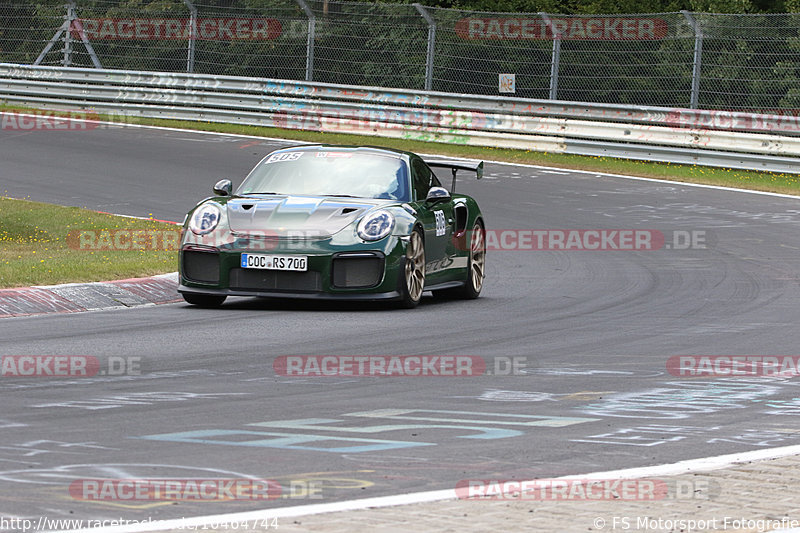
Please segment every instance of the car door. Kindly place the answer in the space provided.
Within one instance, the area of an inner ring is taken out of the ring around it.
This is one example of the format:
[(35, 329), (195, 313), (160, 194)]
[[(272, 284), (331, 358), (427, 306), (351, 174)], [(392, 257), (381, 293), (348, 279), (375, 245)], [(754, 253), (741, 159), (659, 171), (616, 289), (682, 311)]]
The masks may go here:
[(438, 179), (428, 166), (422, 159), (414, 158), (412, 162), (412, 182), (419, 219), (423, 223), (424, 230), (426, 261), (426, 275), (428, 282), (434, 283), (441, 280), (446, 274), (449, 258), (448, 251), (452, 246), (454, 218), (453, 213), (453, 204), (451, 200), (443, 200), (436, 202), (426, 202), (427, 194), (431, 187), (441, 185)]

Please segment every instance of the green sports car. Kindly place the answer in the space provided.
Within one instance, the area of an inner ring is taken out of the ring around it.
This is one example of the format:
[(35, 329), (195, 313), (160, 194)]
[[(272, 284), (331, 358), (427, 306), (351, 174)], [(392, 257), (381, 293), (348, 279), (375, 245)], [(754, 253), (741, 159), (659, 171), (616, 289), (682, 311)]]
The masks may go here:
[[(456, 161), (425, 161), (414, 153), (371, 147), (307, 145), (275, 150), (259, 162), (233, 194), (230, 180), (220, 180), (214, 187), (215, 196), (202, 201), (185, 216), (180, 252), (180, 293), (188, 303), (206, 307), (220, 306), (228, 296), (397, 301), (401, 307), (415, 308), (425, 291), (450, 297), (477, 298), (483, 286), (485, 273), (485, 225), (479, 206), (470, 196), (454, 194), (456, 171), (469, 170), (482, 177), (483, 163)], [(452, 189), (445, 189), (431, 168), (451, 170)]]

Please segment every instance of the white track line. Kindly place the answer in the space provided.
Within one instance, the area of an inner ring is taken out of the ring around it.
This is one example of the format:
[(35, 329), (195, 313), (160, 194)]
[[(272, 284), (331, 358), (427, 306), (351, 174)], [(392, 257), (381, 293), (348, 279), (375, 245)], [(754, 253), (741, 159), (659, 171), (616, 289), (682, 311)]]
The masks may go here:
[[(800, 195), (794, 195), (720, 186), (716, 185), (698, 184), (662, 179), (651, 178), (566, 168), (488, 160), (483, 160), (487, 163), (537, 169), (552, 172), (577, 173), (598, 176), (659, 183), (665, 183), (690, 187), (702, 188), (786, 198), (800, 199)], [(158, 126), (78, 119), (69, 118), (71, 120), (113, 125), (123, 127), (143, 128), (179, 132), (233, 137), (237, 138), (296, 143), (297, 144), (323, 144), (314, 142), (239, 134), (225, 133)], [(427, 156), (433, 155), (450, 159), (476, 161), (475, 159), (447, 156), (439, 154), (418, 154)], [(38, 115), (19, 114), (34, 117)], [(0, 111), (1, 115), (9, 111)]]
[[(134, 533), (210, 527), (214, 525), (240, 523), (278, 518), (283, 518), (396, 506), (458, 499), (454, 488), (442, 490), (412, 493), (321, 504), (313, 504), (245, 512), (156, 521), (126, 525), (73, 530), (69, 533)], [(565, 476), (551, 479), (634, 479), (658, 476), (670, 476), (721, 469), (737, 464), (783, 457), (800, 454), (800, 445), (790, 446), (744, 452), (713, 457), (689, 460), (668, 464)]]
[[(253, 139), (284, 142), (290, 141), (300, 144), (322, 144), (298, 140), (297, 141), (289, 139), (229, 133), (225, 133), (202, 130), (198, 130), (139, 124), (134, 124), (122, 122), (105, 121), (67, 117), (55, 117), (62, 118), (77, 122), (89, 122), (93, 124), (104, 124), (116, 126), (119, 128), (136, 128), (153, 129), (186, 133), (194, 133), (212, 135), (217, 135), (249, 139)], [(43, 115), (35, 115), (23, 113), (16, 113), (17, 115), (36, 118)], [(11, 111), (0, 111), (0, 114), (6, 114), (11, 113)], [(22, 132), (27, 132), (30, 130), (16, 130)], [(44, 110), (57, 112), (59, 110)], [(146, 117), (133, 117), (136, 118), (148, 118)]]

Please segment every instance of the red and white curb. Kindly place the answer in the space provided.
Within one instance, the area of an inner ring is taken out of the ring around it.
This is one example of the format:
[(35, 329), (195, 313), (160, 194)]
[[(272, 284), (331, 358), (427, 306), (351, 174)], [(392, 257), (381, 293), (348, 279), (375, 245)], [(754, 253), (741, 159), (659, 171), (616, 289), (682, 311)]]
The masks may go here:
[(6, 318), (57, 313), (68, 313), (170, 303), (182, 301), (177, 291), (178, 276), (175, 272), (144, 278), (136, 278), (104, 282), (80, 283), (73, 283), (49, 286), (37, 286), (21, 288), (0, 289), (0, 319)]

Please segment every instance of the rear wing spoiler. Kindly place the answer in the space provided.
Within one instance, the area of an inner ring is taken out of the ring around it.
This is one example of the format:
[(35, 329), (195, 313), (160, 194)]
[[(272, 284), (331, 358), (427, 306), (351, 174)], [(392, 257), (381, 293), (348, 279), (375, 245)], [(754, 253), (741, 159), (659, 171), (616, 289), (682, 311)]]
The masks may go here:
[(429, 161), (425, 160), (428, 166), (434, 168), (449, 168), (452, 173), (452, 182), (451, 193), (455, 192), (456, 177), (458, 170), (475, 171), (477, 179), (481, 179), (483, 177), (484, 165), (483, 161), (478, 162), (466, 161), (437, 160)]

